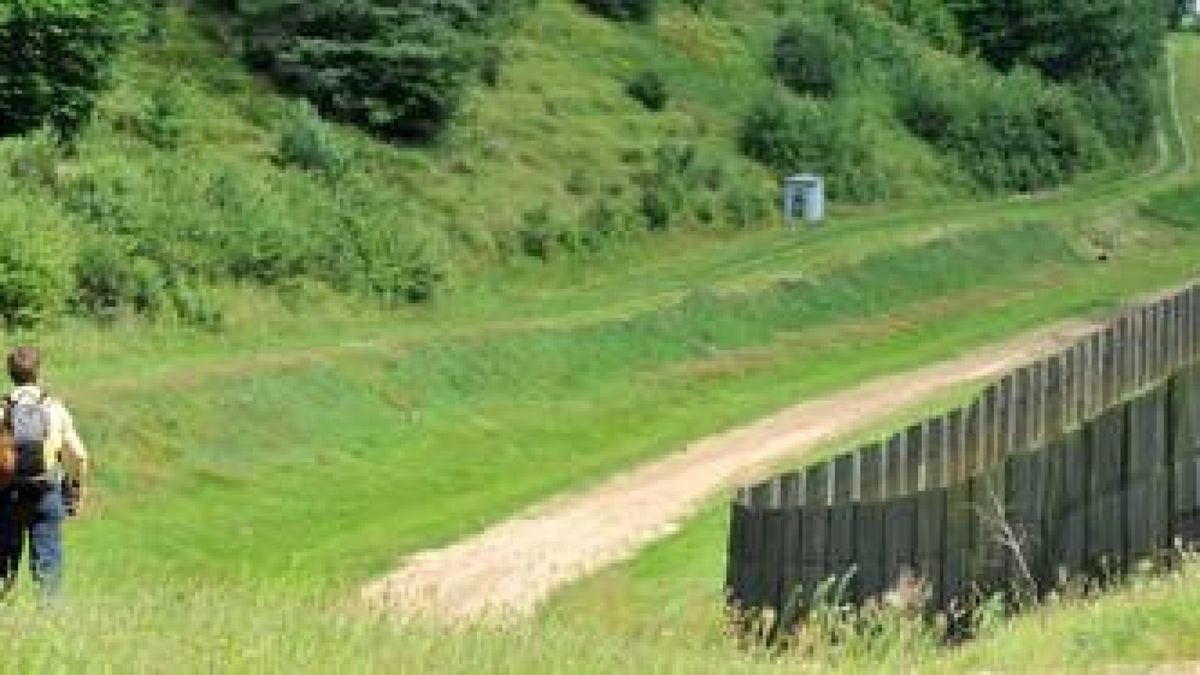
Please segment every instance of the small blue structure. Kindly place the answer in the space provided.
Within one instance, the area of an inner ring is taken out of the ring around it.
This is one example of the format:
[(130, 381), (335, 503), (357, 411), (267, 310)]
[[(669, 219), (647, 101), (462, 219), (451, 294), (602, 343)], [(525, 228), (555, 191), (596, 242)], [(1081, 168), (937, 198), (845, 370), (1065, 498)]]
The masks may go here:
[(825, 192), (824, 181), (821, 176), (809, 174), (802, 174), (786, 178), (784, 182), (784, 212), (786, 225), (791, 226), (797, 218), (799, 205), (800, 213), (808, 224), (813, 226), (821, 224), (825, 217)]

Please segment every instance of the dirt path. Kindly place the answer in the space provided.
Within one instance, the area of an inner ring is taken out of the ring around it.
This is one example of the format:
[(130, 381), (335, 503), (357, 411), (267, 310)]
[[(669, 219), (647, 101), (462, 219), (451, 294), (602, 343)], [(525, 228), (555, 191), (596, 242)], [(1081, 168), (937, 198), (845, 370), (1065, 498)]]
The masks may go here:
[(835, 437), (866, 428), (959, 384), (994, 377), (1080, 337), (1094, 326), (1085, 322), (1064, 322), (957, 358), (870, 382), (794, 406), (755, 423), (690, 444), (685, 451), (642, 466), (588, 490), (550, 500), (446, 548), (418, 553), (407, 559), (397, 571), (363, 588), (365, 600), (393, 611), (452, 621), (492, 620), (527, 616), (556, 589), (614, 562), (626, 559), (647, 543), (670, 534), (707, 499), (783, 459), (799, 455)]

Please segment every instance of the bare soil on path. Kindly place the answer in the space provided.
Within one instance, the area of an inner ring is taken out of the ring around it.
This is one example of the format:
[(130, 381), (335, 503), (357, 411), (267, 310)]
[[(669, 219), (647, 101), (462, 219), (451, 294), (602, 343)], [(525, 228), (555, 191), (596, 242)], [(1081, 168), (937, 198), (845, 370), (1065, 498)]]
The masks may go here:
[(800, 456), (837, 437), (864, 430), (954, 387), (999, 375), (1076, 340), (1094, 328), (1090, 322), (1074, 321), (1061, 323), (939, 363), (870, 381), (784, 410), (752, 424), (691, 443), (684, 451), (643, 465), (587, 490), (549, 500), (449, 547), (417, 553), (406, 559), (397, 571), (366, 586), (362, 592), (366, 601), (398, 614), (419, 616), (453, 623), (520, 618), (532, 614), (537, 605), (557, 589), (603, 567), (628, 558), (647, 543), (671, 534), (709, 498), (765, 471), (783, 460)]

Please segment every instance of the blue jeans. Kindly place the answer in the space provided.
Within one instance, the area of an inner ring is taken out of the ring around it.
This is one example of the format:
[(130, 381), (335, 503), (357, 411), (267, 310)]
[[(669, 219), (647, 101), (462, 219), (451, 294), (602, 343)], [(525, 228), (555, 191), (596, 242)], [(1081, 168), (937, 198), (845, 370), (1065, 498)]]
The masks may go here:
[(56, 484), (51, 486), (22, 486), (0, 491), (0, 572), (6, 592), (15, 583), (26, 541), (29, 545), (32, 577), (44, 597), (52, 597), (58, 594), (61, 587), (63, 556), (61, 531), (66, 512), (61, 487)]

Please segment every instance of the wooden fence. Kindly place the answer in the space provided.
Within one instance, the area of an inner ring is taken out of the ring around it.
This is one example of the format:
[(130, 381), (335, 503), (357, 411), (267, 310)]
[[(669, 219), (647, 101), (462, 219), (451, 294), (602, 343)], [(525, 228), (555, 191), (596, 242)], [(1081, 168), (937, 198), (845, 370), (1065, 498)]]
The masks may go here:
[(841, 579), (840, 603), (859, 604), (882, 595), (907, 571), (926, 582), (930, 609), (950, 609), (979, 594), (1011, 589), (1022, 580), (1043, 592), (1063, 576), (1122, 571), (1137, 560), (1169, 550), (1178, 538), (1192, 539), (1189, 526), (1200, 511), (1200, 367), (1195, 366), (1200, 347), (1200, 287), (1193, 287), (1119, 317), (1066, 350), (1003, 377), (966, 406), (829, 461), (740, 490), (733, 500), (726, 587), (732, 608), (750, 613), (768, 609), (787, 623), (811, 606), (815, 590)]

